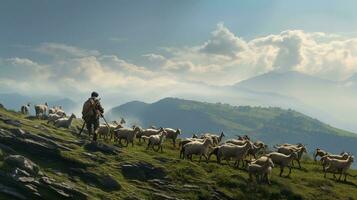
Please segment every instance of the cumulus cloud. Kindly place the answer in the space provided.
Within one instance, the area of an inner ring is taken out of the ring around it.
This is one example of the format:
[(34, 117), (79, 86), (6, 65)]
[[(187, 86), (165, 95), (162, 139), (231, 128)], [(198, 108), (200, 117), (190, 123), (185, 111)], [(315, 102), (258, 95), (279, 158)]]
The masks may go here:
[(247, 45), (245, 41), (242, 39), (234, 35), (229, 29), (225, 27), (223, 23), (219, 23), (216, 30), (212, 32), (212, 38), (203, 44), (198, 50), (204, 53), (220, 55), (227, 56), (236, 56), (238, 53), (247, 49)]
[(96, 50), (89, 50), (83, 49), (73, 46), (65, 44), (57, 43), (42, 43), (40, 46), (35, 49), (35, 51), (45, 54), (58, 57), (66, 56), (67, 57), (78, 57), (91, 56), (95, 56), (99, 55), (99, 52)]
[(148, 60), (151, 61), (155, 60), (162, 68), (186, 79), (200, 81), (212, 84), (224, 85), (231, 84), (247, 78), (271, 71), (286, 71), (293, 70), (328, 79), (335, 80), (340, 80), (348, 78), (351, 74), (357, 72), (357, 38), (348, 38), (339, 35), (319, 32), (307, 32), (300, 30), (287, 30), (280, 33), (254, 38), (249, 41), (243, 39), (237, 36), (221, 23), (220, 23), (207, 41), (200, 45), (180, 48), (176, 47), (170, 47), (164, 48), (165, 53), (169, 53), (165, 57), (158, 54), (147, 54)]
[(27, 92), (32, 87), (37, 87), (36, 91), (41, 91), (45, 93), (64, 93), (68, 94), (87, 93), (96, 88), (105, 91), (123, 91), (141, 96), (164, 94), (173, 94), (177, 90), (186, 90), (190, 87), (198, 87), (194, 83), (202, 83), (212, 85), (230, 85), (242, 80), (267, 72), (277, 70), (284, 71), (293, 70), (329, 79), (338, 80), (346, 78), (357, 71), (357, 38), (348, 38), (333, 34), (317, 32), (310, 33), (300, 30), (287, 30), (280, 33), (258, 37), (248, 40), (241, 38), (228, 29), (224, 24), (220, 23), (205, 42), (196, 45), (183, 47), (167, 47), (160, 50), (142, 55), (148, 61), (143, 65), (138, 65), (116, 55), (105, 55), (96, 50), (89, 50), (65, 44), (53, 43), (43, 43), (33, 49), (39, 54), (55, 58), (45, 64), (30, 58), (13, 57), (0, 59), (1, 72), (0, 81), (3, 87)]
[(30, 80), (34, 78), (40, 80), (46, 79), (49, 76), (47, 68), (49, 66), (43, 65), (42, 65), (27, 58), (12, 57), (12, 58), (0, 59), (0, 63), (1, 69), (0, 78), (4, 78), (18, 80)]

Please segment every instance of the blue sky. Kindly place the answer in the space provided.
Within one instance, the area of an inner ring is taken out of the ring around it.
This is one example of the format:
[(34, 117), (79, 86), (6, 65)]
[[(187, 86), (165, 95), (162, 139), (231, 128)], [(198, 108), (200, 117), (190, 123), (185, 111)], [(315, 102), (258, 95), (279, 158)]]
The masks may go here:
[(200, 87), (231, 85), (243, 80), (272, 71), (297, 71), (318, 77), (338, 81), (345, 80), (357, 71), (357, 26), (356, 1), (329, 1), (325, 0), (307, 1), (278, 1), (258, 0), (240, 1), (236, 0), (218, 1), (200, 0), (190, 1), (156, 0), (138, 1), (134, 0), (118, 1), (66, 1), (31, 0), (25, 1), (1, 1), (0, 12), (0, 92), (16, 92), (33, 95), (42, 94), (64, 94), (76, 98), (87, 94), (92, 90), (98, 90), (114, 99), (117, 93), (126, 94), (128, 99), (151, 96), (153, 98), (176, 95), (183, 92), (205, 91)]
[(299, 29), (309, 32), (320, 32), (350, 34), (355, 34), (357, 21), (357, 17), (355, 13), (356, 1), (330, 1), (326, 0), (312, 1), (257, 1), (253, 0), (247, 1), (207, 1), (203, 0), (189, 1), (158, 0), (142, 1), (131, 0), (123, 1), (54, 1), (40, 0), (24, 1), (13, 0), (9, 1), (1, 1), (0, 12), (0, 22), (1, 26), (0, 37), (0, 57), (23, 56), (39, 57), (23, 46), (34, 46), (44, 42), (62, 43), (88, 49), (95, 49), (104, 53), (120, 55), (135, 62), (141, 60), (141, 55), (155, 51), (161, 47), (195, 45), (203, 42), (210, 36), (210, 32), (214, 29), (217, 23), (222, 22), (234, 33), (245, 39), (251, 39), (258, 36), (276, 33), (289, 29)]

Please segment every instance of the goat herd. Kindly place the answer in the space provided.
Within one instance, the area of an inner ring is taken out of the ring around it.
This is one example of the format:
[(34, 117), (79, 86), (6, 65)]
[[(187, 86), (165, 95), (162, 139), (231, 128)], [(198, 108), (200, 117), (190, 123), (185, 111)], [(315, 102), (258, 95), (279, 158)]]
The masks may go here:
[[(240, 161), (249, 174), (250, 179), (256, 177), (257, 183), (266, 181), (269, 185), (272, 169), (277, 164), (280, 168), (280, 176), (282, 176), (285, 168), (289, 169), (288, 177), (291, 173), (291, 170), (294, 165), (294, 161), (297, 162), (299, 168), (302, 168), (300, 163), (303, 153), (307, 153), (306, 146), (300, 143), (296, 144), (289, 144), (287, 143), (273, 146), (277, 151), (267, 151), (267, 146), (261, 141), (252, 142), (247, 135), (242, 137), (240, 136), (236, 139), (229, 139), (223, 142), (224, 132), (219, 135), (208, 133), (204, 133), (199, 136), (195, 134), (190, 138), (182, 138), (179, 143), (180, 153), (179, 157), (182, 159), (189, 159), (192, 161), (192, 155), (199, 155), (199, 163), (203, 156), (208, 163), (212, 155), (216, 156), (217, 163), (221, 164), (222, 160), (226, 161), (228, 165), (231, 165), (230, 160), (235, 160), (233, 166), (240, 167)], [(131, 128), (122, 127), (125, 122), (123, 119), (120, 124), (115, 121), (109, 124), (101, 124), (97, 130), (97, 134), (106, 141), (109, 139), (119, 143), (122, 147), (122, 139), (126, 142), (125, 147), (130, 143), (133, 147), (135, 139), (147, 141), (147, 149), (152, 149), (155, 151), (163, 150), (163, 144), (166, 139), (171, 139), (175, 149), (176, 146), (176, 140), (181, 133), (180, 129), (149, 127), (151, 128), (144, 129), (138, 126), (134, 126)], [(314, 161), (319, 155), (325, 177), (328, 172), (333, 174), (334, 179), (336, 179), (336, 174), (339, 174), (339, 181), (344, 174), (344, 181), (346, 181), (348, 170), (351, 166), (354, 160), (354, 156), (350, 153), (344, 152), (340, 154), (332, 154), (320, 149), (316, 149), (314, 156)], [(36, 117), (44, 117), (48, 111), (47, 123), (53, 123), (57, 127), (69, 128), (71, 121), (77, 117), (73, 114), (68, 118), (60, 105), (49, 109), (47, 103), (43, 105), (35, 105)], [(28, 115), (30, 104), (21, 107), (21, 113)]]

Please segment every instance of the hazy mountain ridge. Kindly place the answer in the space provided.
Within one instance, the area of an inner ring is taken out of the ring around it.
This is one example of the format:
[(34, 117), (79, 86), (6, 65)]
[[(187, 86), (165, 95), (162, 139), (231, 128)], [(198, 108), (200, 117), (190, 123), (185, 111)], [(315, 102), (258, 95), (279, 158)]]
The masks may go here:
[(309, 146), (309, 150), (312, 151), (317, 147), (323, 148), (333, 152), (339, 152), (343, 150), (357, 153), (357, 135), (353, 133), (332, 127), (317, 120), (295, 111), (272, 107), (231, 106), (230, 105), (217, 103), (216, 104), (173, 98), (166, 98), (151, 104), (136, 101), (127, 103), (112, 109), (108, 114), (112, 119), (120, 117), (124, 117), (132, 124), (139, 124), (145, 127), (153, 125), (166, 127), (181, 128), (183, 131), (183, 137), (191, 136), (192, 133), (212, 132), (217, 133), (224, 131), (228, 138), (232, 138), (236, 135), (249, 134), (252, 138), (262, 140), (272, 145), (277, 143), (288, 142), (294, 143), (299, 142), (305, 143)]
[(78, 106), (78, 104), (69, 98), (65, 97), (53, 96), (27, 96), (16, 93), (1, 93), (0, 96), (0, 101), (6, 108), (14, 110), (20, 110), (21, 106), (27, 103), (31, 103), (31, 107), (30, 112), (33, 113), (34, 111), (34, 107), (33, 109), (34, 104), (44, 104), (46, 101), (50, 107), (60, 105), (64, 108), (65, 111), (69, 113), (74, 111), (73, 110)]
[(301, 103), (291, 102), (289, 107), (294, 109), (320, 119), (323, 121), (343, 129), (347, 129), (355, 132), (357, 129), (354, 118), (356, 117), (357, 107), (356, 103), (357, 101), (357, 83), (354, 75), (345, 80), (339, 81), (333, 81), (320, 78), (295, 71), (289, 71), (285, 72), (271, 72), (254, 77), (237, 83), (232, 86), (236, 91), (240, 91), (243, 89), (247, 89), (258, 92), (272, 92), (296, 99)]

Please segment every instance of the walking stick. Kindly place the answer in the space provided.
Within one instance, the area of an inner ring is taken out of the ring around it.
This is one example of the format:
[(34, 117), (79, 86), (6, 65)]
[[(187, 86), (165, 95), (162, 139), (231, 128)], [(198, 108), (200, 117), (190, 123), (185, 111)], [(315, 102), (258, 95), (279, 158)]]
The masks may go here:
[(78, 135), (82, 135), (81, 134), (85, 126), (86, 122), (84, 121), (81, 129)]
[(101, 114), (101, 116), (105, 122), (108, 127), (110, 127), (103, 114)]

